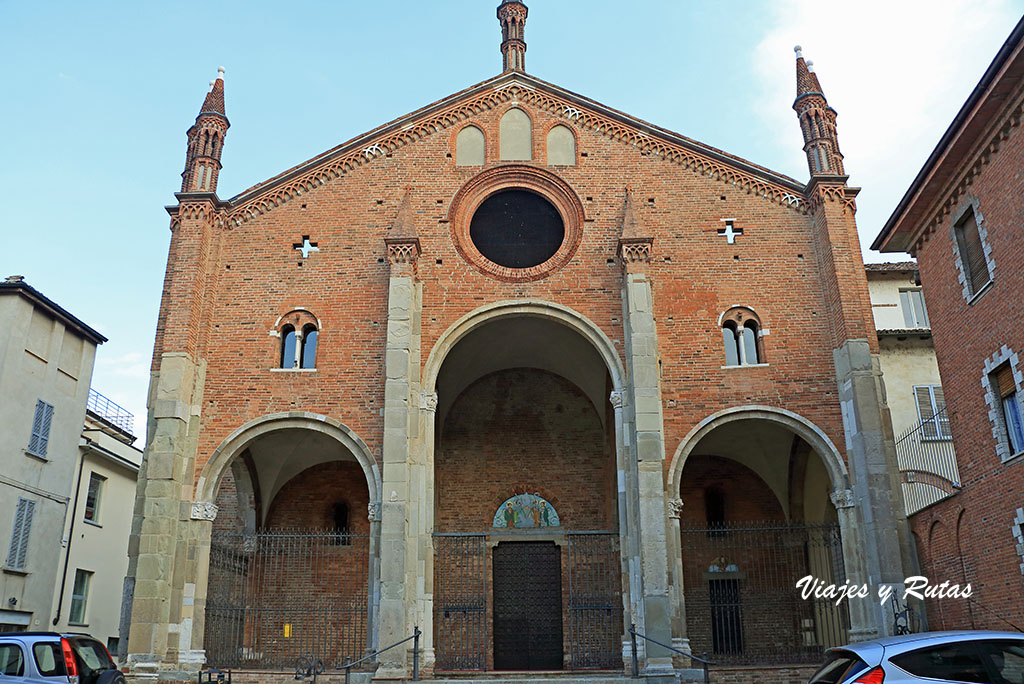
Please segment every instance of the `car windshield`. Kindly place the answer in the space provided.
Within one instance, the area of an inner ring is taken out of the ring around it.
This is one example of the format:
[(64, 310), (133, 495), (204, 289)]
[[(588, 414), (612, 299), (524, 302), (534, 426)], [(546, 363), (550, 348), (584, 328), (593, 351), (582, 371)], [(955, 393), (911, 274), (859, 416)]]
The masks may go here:
[(892, 657), (890, 661), (902, 669), (916, 676), (936, 679), (985, 684), (1022, 684), (1024, 680), (1024, 640), (1006, 639), (987, 639), (954, 642), (915, 650)]
[(828, 658), (825, 663), (810, 679), (809, 684), (838, 684), (844, 681), (854, 674), (866, 668), (867, 664), (850, 652), (841, 651), (829, 654)]

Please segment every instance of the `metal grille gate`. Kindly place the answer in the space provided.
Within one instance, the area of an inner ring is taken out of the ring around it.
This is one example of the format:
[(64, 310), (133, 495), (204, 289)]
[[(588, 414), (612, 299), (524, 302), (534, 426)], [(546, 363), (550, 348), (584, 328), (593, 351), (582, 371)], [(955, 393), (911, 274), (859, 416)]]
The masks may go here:
[(844, 602), (837, 606), (830, 600), (803, 600), (795, 585), (800, 578), (811, 575), (828, 583), (841, 584), (845, 578), (839, 526), (833, 524), (811, 525), (747, 522), (681, 529), (687, 630), (693, 653), (705, 651), (718, 663), (794, 664), (820, 662), (824, 649), (848, 642), (849, 618), (848, 607)]
[[(567, 533), (563, 560), (563, 629), (568, 632), (568, 667), (574, 670), (595, 669), (621, 669), (623, 625), (621, 587), (621, 570), (618, 533), (611, 531)], [(476, 670), (488, 670), (489, 634), (488, 591), (490, 567), (487, 534), (452, 534), (436, 533), (434, 537), (434, 612), (436, 669), (443, 671)]]
[(311, 651), (329, 667), (341, 667), (347, 658), (354, 660), (364, 656), (367, 647), (369, 535), (357, 535), (335, 530), (275, 529), (246, 533), (216, 533), (211, 541), (209, 580), (204, 643), (208, 663), (213, 666), (263, 669), (274, 668), (293, 669), (299, 656)]
[(487, 587), (486, 536), (481, 534), (434, 534), (435, 589), (434, 596), (434, 625), (436, 634), (435, 667), (439, 670), (486, 670), (487, 621), (486, 617)]

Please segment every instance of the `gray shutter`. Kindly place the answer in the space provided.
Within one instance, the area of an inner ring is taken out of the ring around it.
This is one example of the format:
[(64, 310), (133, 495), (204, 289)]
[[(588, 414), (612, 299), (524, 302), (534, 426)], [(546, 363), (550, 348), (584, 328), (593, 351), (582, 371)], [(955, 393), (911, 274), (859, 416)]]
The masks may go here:
[(44, 457), (47, 455), (48, 441), (52, 420), (54, 407), (51, 405), (44, 403), (44, 412), (42, 425), (42, 429), (40, 435), (40, 448), (39, 455)]
[(941, 386), (933, 386), (932, 389), (934, 399), (935, 413), (937, 422), (938, 436), (942, 439), (952, 439), (949, 421), (949, 418), (944, 397), (944, 392)]
[(914, 389), (916, 402), (921, 423), (922, 435), (923, 439), (937, 439), (939, 435), (930, 389), (928, 386), (916, 386)]
[(914, 320), (913, 307), (909, 291), (901, 290), (899, 294), (900, 302), (900, 306), (902, 310), (905, 326), (908, 328), (913, 328), (917, 327)]
[(23, 498), (19, 498), (15, 517), (14, 526), (7, 562), (8, 567), (21, 570), (25, 568), (27, 557), (32, 521), (34, 514), (35, 502)]

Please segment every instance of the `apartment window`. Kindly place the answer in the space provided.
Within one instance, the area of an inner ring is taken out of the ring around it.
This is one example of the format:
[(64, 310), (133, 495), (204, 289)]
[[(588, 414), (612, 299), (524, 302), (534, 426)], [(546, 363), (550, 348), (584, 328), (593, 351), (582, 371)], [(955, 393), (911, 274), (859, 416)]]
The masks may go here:
[(937, 440), (938, 439), (947, 440), (952, 438), (949, 426), (949, 422), (942, 386), (917, 386), (913, 387), (923, 439)]
[(91, 473), (90, 477), (85, 506), (84, 519), (90, 522), (99, 523), (99, 509), (102, 492), (106, 478), (96, 473)]
[(962, 269), (965, 277), (969, 295), (973, 296), (979, 292), (987, 285), (991, 277), (977, 218), (973, 207), (969, 207), (964, 215), (954, 227), (954, 231), (958, 253)]
[(302, 332), (300, 360), (300, 367), (304, 369), (312, 369), (316, 367), (316, 353), (318, 334), (317, 328), (313, 324), (308, 324), (303, 327)]
[(1013, 377), (1012, 367), (1008, 362), (999, 367), (992, 373), (991, 378), (1001, 408), (1005, 429), (1009, 443), (1011, 455), (1024, 451), (1024, 422), (1022, 418), (1019, 397)]
[(288, 369), (296, 367), (296, 358), (295, 354), (296, 350), (297, 338), (295, 330), (292, 325), (286, 325), (281, 331), (281, 348), (280, 367)]
[(32, 522), (34, 514), (35, 502), (24, 498), (18, 498), (12, 535), (6, 564), (9, 569), (24, 570), (27, 563), (27, 558)]
[(78, 625), (85, 625), (86, 610), (89, 587), (91, 580), (92, 572), (77, 568), (72, 593), (69, 620), (69, 624)]
[(49, 434), (53, 415), (54, 407), (43, 400), (39, 399), (37, 401), (29, 443), (27, 450), (30, 454), (44, 458), (47, 454)]
[(906, 327), (911, 328), (929, 328), (929, 323), (922, 291), (921, 289), (904, 289), (899, 292), (900, 298), (900, 304), (903, 314)]

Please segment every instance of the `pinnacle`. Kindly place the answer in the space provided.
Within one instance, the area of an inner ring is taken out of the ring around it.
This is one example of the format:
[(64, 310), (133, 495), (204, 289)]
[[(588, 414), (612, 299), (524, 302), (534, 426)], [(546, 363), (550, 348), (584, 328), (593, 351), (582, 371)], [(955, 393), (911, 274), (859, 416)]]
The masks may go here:
[(412, 239), (418, 237), (412, 208), (411, 195), (411, 186), (407, 185), (402, 199), (400, 203), (397, 215), (390, 234), (390, 239)]
[(633, 187), (626, 185), (626, 192), (625, 207), (621, 235), (621, 239), (626, 240), (646, 238), (650, 236), (644, 234), (642, 223), (634, 207), (633, 194)]
[(207, 94), (201, 109), (201, 113), (215, 113), (226, 117), (224, 99), (224, 67), (219, 67), (217, 79), (212, 82), (212, 86), (210, 90)]

